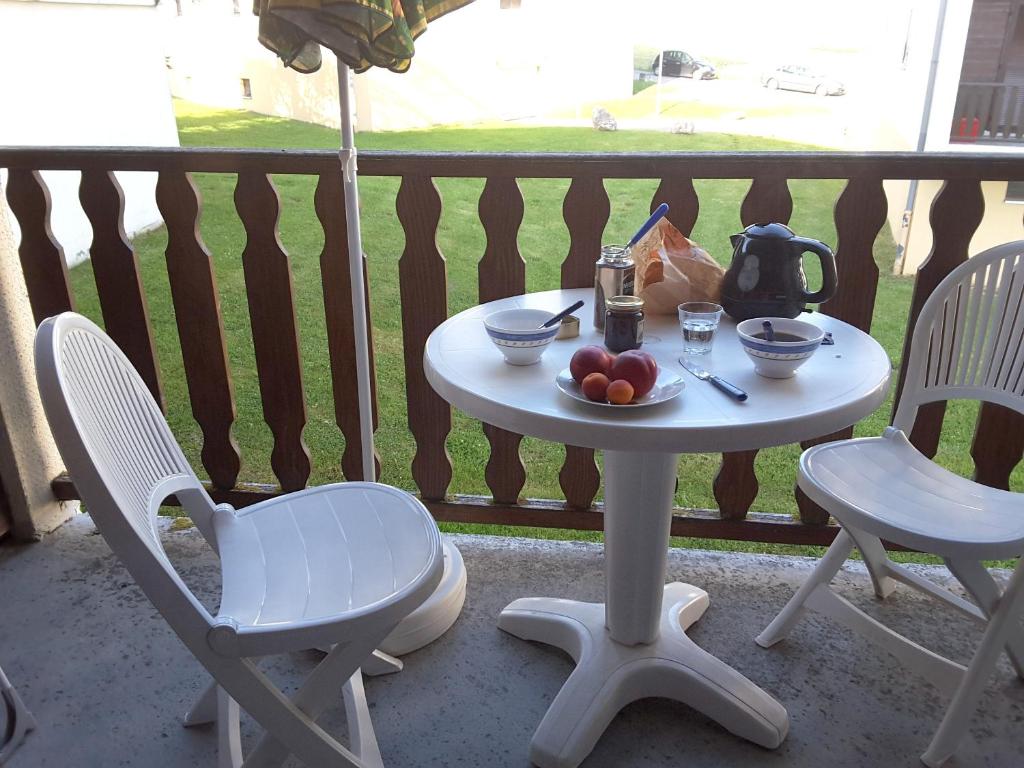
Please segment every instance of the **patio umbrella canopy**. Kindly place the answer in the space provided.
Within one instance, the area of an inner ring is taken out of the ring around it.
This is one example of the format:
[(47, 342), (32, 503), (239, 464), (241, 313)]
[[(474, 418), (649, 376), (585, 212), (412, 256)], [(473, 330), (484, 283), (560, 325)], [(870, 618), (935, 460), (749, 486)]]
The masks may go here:
[(277, 54), (287, 66), (304, 73), (315, 72), (321, 65), (320, 44), (331, 49), (341, 61), (358, 73), (375, 66), (402, 73), (409, 69), (414, 52), (414, 40), (426, 30), (429, 22), (449, 12), (469, 4), (473, 0), (254, 0), (254, 13), (259, 16), (259, 41)]

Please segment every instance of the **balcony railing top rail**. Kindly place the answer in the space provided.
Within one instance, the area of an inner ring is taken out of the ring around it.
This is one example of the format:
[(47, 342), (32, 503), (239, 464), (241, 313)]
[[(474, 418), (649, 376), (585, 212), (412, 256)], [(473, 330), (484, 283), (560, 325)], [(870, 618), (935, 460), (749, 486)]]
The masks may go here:
[[(984, 154), (888, 152), (698, 152), (562, 153), (416, 152), (367, 150), (358, 153), (360, 175), (399, 177), (414, 174), (435, 177), (485, 178), (496, 174), (526, 178), (571, 178), (582, 175), (595, 175), (609, 179), (659, 179), (679, 174), (698, 179), (750, 179), (769, 172), (790, 179), (841, 179), (864, 178), (938, 180), (1024, 180), (1024, 164), (1003, 154)], [(282, 149), (107, 147), (0, 147), (0, 168), (31, 170), (80, 170), (96, 166), (110, 171), (159, 171), (170, 167), (191, 172), (232, 173), (257, 167), (262, 173), (311, 175), (332, 169), (339, 159), (336, 150)]]

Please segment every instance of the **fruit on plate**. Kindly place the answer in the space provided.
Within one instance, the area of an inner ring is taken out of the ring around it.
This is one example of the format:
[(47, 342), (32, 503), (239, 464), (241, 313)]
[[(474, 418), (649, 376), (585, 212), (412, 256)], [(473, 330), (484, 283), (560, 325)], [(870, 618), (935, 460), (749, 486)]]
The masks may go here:
[(609, 380), (607, 376), (600, 372), (593, 372), (584, 377), (580, 385), (583, 393), (588, 399), (595, 401), (604, 402), (609, 385)]
[(611, 382), (608, 386), (606, 392), (607, 401), (613, 404), (623, 405), (632, 402), (634, 395), (634, 388), (630, 382), (624, 379), (618, 379)]
[(612, 355), (601, 347), (594, 345), (590, 345), (579, 348), (573, 355), (570, 362), (570, 372), (574, 380), (582, 386), (583, 381), (589, 374), (597, 372), (607, 375), (614, 359)]
[(611, 381), (623, 379), (632, 385), (634, 392), (633, 397), (641, 397), (647, 394), (654, 386), (657, 378), (658, 368), (656, 361), (650, 354), (639, 350), (628, 350), (618, 355), (614, 360), (607, 375)]

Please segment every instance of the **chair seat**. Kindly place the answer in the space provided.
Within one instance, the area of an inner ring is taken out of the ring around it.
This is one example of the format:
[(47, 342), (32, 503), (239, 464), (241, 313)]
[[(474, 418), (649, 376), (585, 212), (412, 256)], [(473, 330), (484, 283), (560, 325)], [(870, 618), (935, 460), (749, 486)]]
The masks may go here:
[(250, 635), (262, 628), (278, 634), (287, 627), (320, 626), (377, 610), (395, 609), (395, 623), (428, 597), (442, 575), (442, 552), (436, 524), (420, 502), (403, 491), (375, 483), (351, 482), (307, 489), (242, 509), (217, 514), (213, 520), (224, 574), (219, 621), (227, 617), (242, 632)]
[(890, 427), (882, 437), (847, 440), (813, 447), (802, 454), (798, 484), (811, 499), (830, 512), (838, 521), (902, 545), (946, 557), (967, 557), (978, 559), (1017, 557), (1024, 552), (1024, 495), (982, 486), (942, 468), (915, 449), (903, 433)]

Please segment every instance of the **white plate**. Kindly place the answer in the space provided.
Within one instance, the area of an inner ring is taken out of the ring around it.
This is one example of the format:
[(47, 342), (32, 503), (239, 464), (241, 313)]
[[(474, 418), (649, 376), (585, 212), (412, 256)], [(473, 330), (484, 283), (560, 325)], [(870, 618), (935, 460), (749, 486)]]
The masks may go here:
[(664, 369), (659, 369), (655, 385), (650, 392), (628, 404), (620, 405), (590, 400), (584, 396), (579, 386), (572, 377), (570, 369), (566, 368), (557, 375), (555, 382), (557, 387), (566, 395), (578, 401), (595, 406), (616, 409), (624, 409), (644, 407), (666, 402), (680, 395), (685, 387), (685, 383), (681, 376)]

